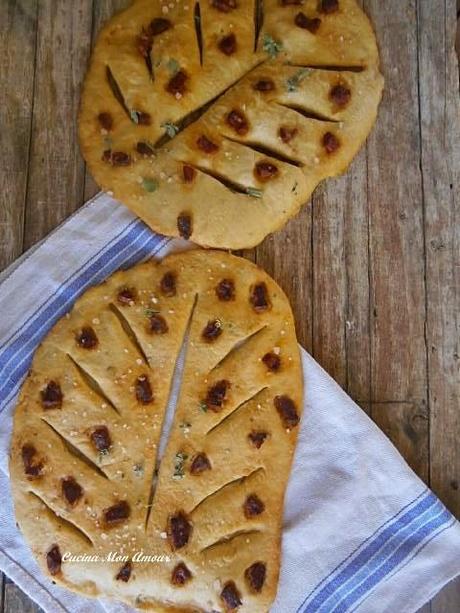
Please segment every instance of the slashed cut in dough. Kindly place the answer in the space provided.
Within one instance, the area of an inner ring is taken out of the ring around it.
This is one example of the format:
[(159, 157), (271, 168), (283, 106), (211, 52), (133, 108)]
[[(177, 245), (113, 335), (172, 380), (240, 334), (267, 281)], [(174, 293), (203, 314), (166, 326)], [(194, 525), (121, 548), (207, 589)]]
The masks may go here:
[(102, 30), (97, 41), (83, 89), (79, 125), (82, 152), (97, 183), (130, 208), (153, 229), (167, 235), (187, 237), (204, 246), (238, 249), (254, 246), (296, 214), (321, 180), (344, 172), (364, 142), (375, 120), (383, 86), (375, 37), (369, 20), (355, 0), (214, 0), (187, 1), (135, 0), (129, 8), (112, 18)]
[[(302, 410), (302, 375), (292, 313), (284, 293), (266, 273), (246, 260), (222, 252), (197, 250), (168, 256), (159, 263), (151, 261), (113, 275), (105, 283), (87, 291), (49, 333), (37, 351), (15, 410), (10, 469), (17, 521), (41, 568), (53, 581), (85, 595), (114, 598), (150, 611), (230, 611), (254, 613), (267, 611), (277, 592), (283, 501)], [(180, 391), (169, 433), (163, 426), (172, 381), (177, 379), (176, 361), (179, 355), (185, 355)], [(69, 561), (67, 552), (75, 556), (126, 556), (112, 561)], [(149, 556), (169, 556), (169, 561), (147, 563), (135, 558), (136, 551)], [(158, 455), (162, 429), (167, 434), (164, 454)]]

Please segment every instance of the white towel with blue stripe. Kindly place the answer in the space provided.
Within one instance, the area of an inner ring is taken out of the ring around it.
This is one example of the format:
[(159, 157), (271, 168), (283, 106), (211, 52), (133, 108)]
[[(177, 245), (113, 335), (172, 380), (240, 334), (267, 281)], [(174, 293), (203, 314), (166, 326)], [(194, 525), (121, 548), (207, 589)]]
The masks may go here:
[[(282, 565), (279, 591), (271, 613), (394, 613), (414, 613), (450, 580), (460, 574), (460, 524), (409, 468), (388, 439), (303, 349), (302, 356), (306, 390), (305, 411), (285, 506)], [(183, 246), (182, 242), (157, 236), (119, 204), (114, 203), (107, 195), (99, 195), (0, 277), (0, 501), (0, 568), (47, 612), (127, 613), (128, 607), (108, 601), (90, 601), (58, 587), (42, 575), (15, 524), (8, 479), (8, 450), (15, 399), (36, 347), (51, 326), (69, 309), (76, 298), (89, 286), (99, 282), (116, 270), (152, 256), (158, 257)]]

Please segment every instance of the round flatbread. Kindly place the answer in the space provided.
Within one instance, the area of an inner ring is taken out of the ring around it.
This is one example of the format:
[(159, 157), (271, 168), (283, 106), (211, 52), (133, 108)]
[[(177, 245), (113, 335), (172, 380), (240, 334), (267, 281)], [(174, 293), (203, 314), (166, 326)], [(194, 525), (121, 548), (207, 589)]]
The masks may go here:
[(117, 598), (133, 606), (158, 611), (238, 611), (252, 613), (267, 611), (277, 592), (283, 500), (302, 410), (302, 374), (291, 309), (283, 292), (267, 274), (249, 262), (222, 252), (189, 251), (114, 274), (107, 282), (86, 292), (48, 334), (36, 353), (15, 412), (10, 464), (11, 482), (18, 524), (44, 572), (53, 580), (84, 595)]
[(112, 193), (155, 230), (166, 235), (188, 237), (200, 245), (233, 249), (253, 247), (295, 215), (321, 180), (343, 173), (365, 140), (375, 120), (383, 85), (373, 27), (355, 0), (203, 0), (199, 2), (136, 0), (131, 7), (111, 19), (99, 35), (83, 89), (79, 121), (81, 150), (100, 188)]

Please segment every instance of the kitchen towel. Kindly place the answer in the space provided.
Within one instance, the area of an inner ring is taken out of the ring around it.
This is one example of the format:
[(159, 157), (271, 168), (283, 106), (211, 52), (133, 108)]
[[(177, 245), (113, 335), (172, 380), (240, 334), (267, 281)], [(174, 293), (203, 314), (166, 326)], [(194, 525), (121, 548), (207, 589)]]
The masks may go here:
[[(294, 464), (288, 487), (285, 505), (282, 564), (279, 589), (272, 613), (343, 613), (357, 610), (361, 613), (414, 612), (460, 572), (460, 524), (410, 469), (390, 442), (368, 417), (306, 352), (301, 349), (306, 392), (305, 407)], [(150, 257), (161, 257), (172, 250), (186, 248), (186, 242), (159, 237), (106, 194), (101, 193), (0, 276), (0, 492), (0, 568), (48, 613), (69, 612), (119, 613), (130, 611), (127, 606), (104, 600), (93, 601), (76, 595), (55, 585), (41, 573), (15, 524), (8, 478), (8, 453), (15, 400), (37, 345), (56, 321), (69, 310), (77, 297), (88, 287), (102, 281), (114, 271)]]

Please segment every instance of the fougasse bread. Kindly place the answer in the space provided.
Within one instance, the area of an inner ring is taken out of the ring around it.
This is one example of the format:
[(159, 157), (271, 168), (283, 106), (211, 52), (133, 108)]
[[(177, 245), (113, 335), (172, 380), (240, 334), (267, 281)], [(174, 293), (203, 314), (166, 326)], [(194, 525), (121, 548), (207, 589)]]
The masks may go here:
[[(59, 584), (88, 596), (113, 598), (150, 611), (233, 611), (253, 613), (268, 611), (277, 591), (284, 494), (302, 412), (302, 375), (293, 319), (288, 300), (276, 283), (255, 264), (224, 252), (195, 250), (168, 256), (160, 262), (151, 261), (114, 274), (106, 282), (87, 291), (49, 333), (36, 352), (16, 408), (10, 458), (10, 471), (17, 522), (45, 574)], [(176, 403), (170, 389), (180, 387)]]
[(355, 0), (173, 0), (135, 0), (131, 6), (111, 19), (99, 34), (82, 92), (79, 127), (82, 152), (97, 183), (131, 209), (153, 229), (169, 236), (183, 236), (203, 246), (236, 249), (255, 246), (268, 234), (282, 227), (299, 209), (322, 179), (343, 173), (364, 142), (375, 120), (383, 86), (376, 41), (370, 22)]

